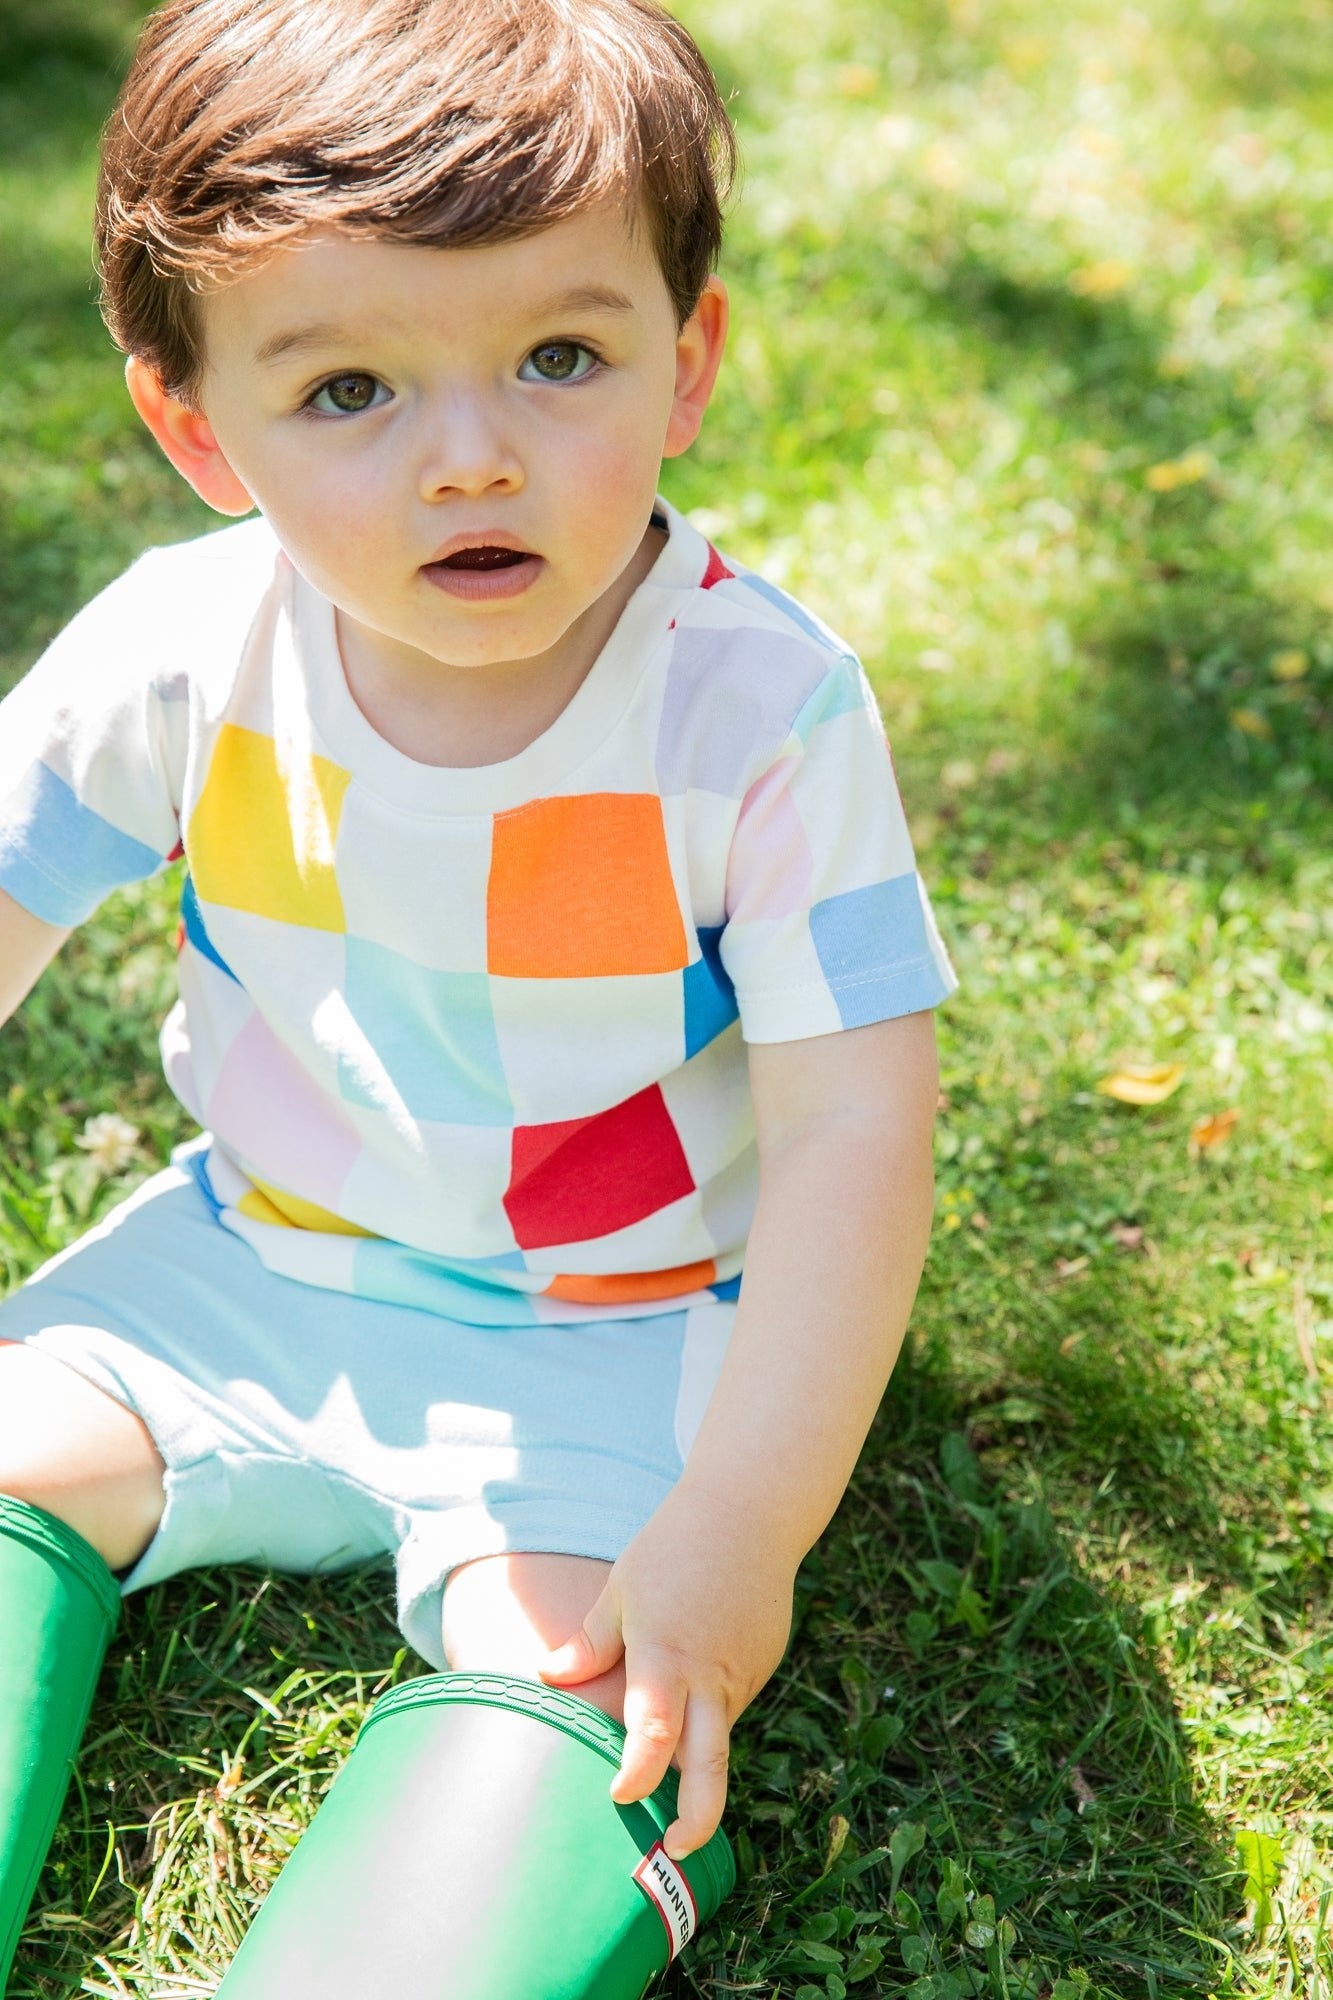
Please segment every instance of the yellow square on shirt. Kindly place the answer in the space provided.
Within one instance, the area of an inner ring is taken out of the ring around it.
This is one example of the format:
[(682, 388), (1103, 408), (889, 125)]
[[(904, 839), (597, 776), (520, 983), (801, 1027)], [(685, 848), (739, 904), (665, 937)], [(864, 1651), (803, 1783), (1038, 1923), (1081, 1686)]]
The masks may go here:
[(286, 745), (280, 747), (270, 736), (228, 723), (219, 730), (204, 785), (188, 827), (185, 844), (194, 886), (201, 900), (296, 926), (342, 933), (347, 929), (334, 866), (338, 827), (350, 773), (320, 755)]

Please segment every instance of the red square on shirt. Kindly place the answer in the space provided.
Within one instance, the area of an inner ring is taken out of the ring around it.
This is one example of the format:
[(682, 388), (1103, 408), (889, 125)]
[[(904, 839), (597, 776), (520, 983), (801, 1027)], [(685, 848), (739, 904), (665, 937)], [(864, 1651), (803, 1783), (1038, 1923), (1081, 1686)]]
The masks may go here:
[(503, 1203), (518, 1245), (525, 1250), (588, 1240), (628, 1227), (692, 1192), (695, 1184), (678, 1135), (658, 1085), (654, 1085), (610, 1109), (587, 1118), (516, 1128), (512, 1138), (511, 1180)]

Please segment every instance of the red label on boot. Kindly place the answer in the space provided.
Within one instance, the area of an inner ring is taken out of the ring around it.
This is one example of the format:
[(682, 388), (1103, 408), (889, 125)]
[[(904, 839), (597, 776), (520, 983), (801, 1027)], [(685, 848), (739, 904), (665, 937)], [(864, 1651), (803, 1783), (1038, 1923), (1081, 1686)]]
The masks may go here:
[(660, 1842), (650, 1850), (634, 1873), (634, 1877), (656, 1907), (667, 1930), (670, 1963), (691, 1939), (698, 1924), (697, 1908), (687, 1881)]

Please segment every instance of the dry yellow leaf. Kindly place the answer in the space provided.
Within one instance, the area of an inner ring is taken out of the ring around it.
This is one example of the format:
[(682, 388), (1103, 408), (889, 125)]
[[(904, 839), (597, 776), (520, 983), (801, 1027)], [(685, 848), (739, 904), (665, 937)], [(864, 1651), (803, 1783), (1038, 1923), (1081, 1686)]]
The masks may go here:
[(866, 98), (875, 95), (881, 84), (881, 73), (869, 64), (859, 63), (848, 63), (839, 68), (836, 77), (837, 89), (842, 96), (850, 98)]
[(833, 1814), (829, 1821), (829, 1840), (824, 1865), (823, 1873), (827, 1874), (834, 1866), (842, 1853), (850, 1833), (850, 1823), (843, 1815)]
[(1263, 740), (1272, 740), (1273, 730), (1266, 718), (1255, 710), (1244, 707), (1240, 707), (1230, 712), (1229, 719), (1233, 727), (1244, 734)]
[(1309, 655), (1301, 648), (1288, 648), (1280, 651), (1274, 655), (1270, 663), (1270, 672), (1273, 678), (1281, 682), (1290, 682), (1303, 678), (1309, 670)]
[(1207, 477), (1215, 470), (1215, 462), (1207, 451), (1197, 448), (1191, 450), (1178, 459), (1163, 461), (1149, 467), (1144, 475), (1146, 484), (1153, 492), (1167, 492), (1198, 482)]
[(1033, 34), (1022, 34), (1012, 38), (1004, 44), (1001, 53), (1006, 66), (1021, 73), (1029, 72), (1042, 66), (1049, 60), (1051, 52), (1050, 43), (1043, 37)]
[(1077, 295), (1101, 301), (1111, 299), (1124, 290), (1134, 275), (1133, 266), (1121, 260), (1109, 259), (1081, 267), (1072, 273), (1069, 280), (1070, 289)]
[(962, 185), (965, 177), (964, 163), (957, 153), (945, 142), (937, 141), (928, 147), (922, 159), (923, 171), (932, 184), (946, 191), (957, 189)]
[(1191, 1130), (1189, 1145), (1191, 1155), (1197, 1157), (1205, 1153), (1221, 1149), (1228, 1142), (1238, 1120), (1238, 1111), (1232, 1107), (1219, 1112), (1208, 1114), (1194, 1124)]
[(1120, 1102), (1142, 1106), (1159, 1104), (1173, 1094), (1182, 1082), (1186, 1073), (1185, 1066), (1180, 1064), (1127, 1065), (1100, 1080), (1095, 1087), (1098, 1091)]

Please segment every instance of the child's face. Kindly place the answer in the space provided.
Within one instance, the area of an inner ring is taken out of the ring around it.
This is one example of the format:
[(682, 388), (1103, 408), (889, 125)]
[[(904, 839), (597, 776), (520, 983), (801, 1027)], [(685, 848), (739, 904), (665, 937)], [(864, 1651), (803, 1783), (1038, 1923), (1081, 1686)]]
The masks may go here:
[(289, 250), (203, 300), (202, 420), (173, 405), (154, 422), (138, 388), (135, 399), (178, 466), (224, 512), (257, 502), (299, 570), (339, 608), (342, 625), (364, 657), (398, 675), (437, 663), (464, 669), (564, 657), (632, 585), (663, 458), (683, 451), (696, 435), (725, 338), (725, 298), (715, 285), (682, 332), (646, 232), (633, 232), (617, 206), (589, 210), (514, 243), (443, 250), (329, 236)]

